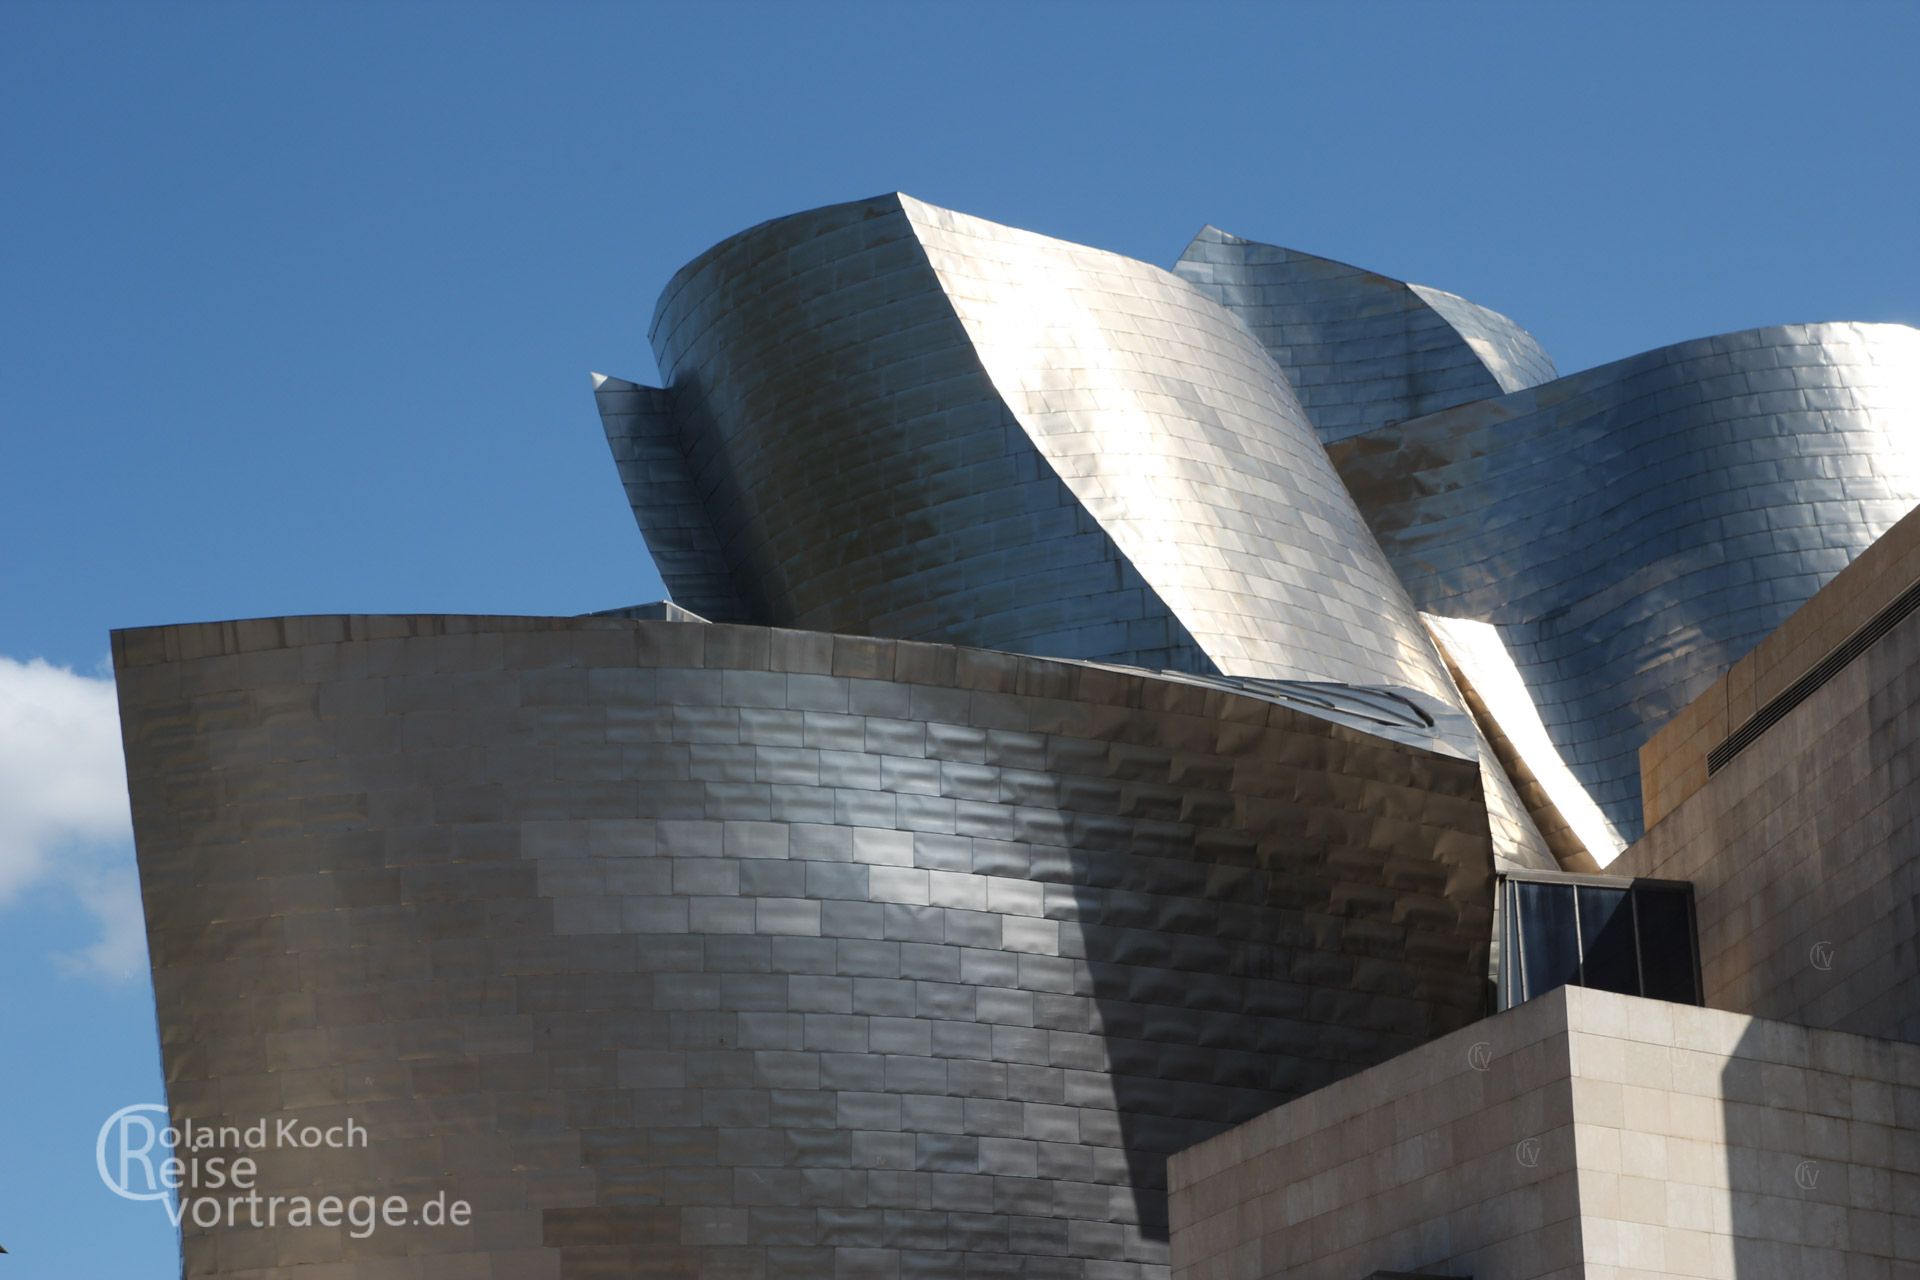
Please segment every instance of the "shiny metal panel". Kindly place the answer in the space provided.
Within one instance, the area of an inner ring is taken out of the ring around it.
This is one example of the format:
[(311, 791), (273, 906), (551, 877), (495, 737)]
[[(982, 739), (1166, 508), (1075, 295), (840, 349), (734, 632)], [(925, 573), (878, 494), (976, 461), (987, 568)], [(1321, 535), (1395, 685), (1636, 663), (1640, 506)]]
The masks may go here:
[(1508, 654), (1497, 629), (1490, 624), (1423, 614), (1476, 718), (1486, 727), (1488, 740), (1562, 869), (1594, 870), (1609, 864), (1627, 845), (1564, 763), (1539, 717), (1526, 682)]
[(660, 300), (652, 331), (659, 364), (674, 393), (683, 444), (733, 572), (757, 596), (763, 621), (812, 629), (958, 642), (1032, 653), (1204, 671), (1213, 667), (1150, 585), (1036, 450), (991, 383), (897, 196), (888, 196), (782, 218), (726, 240), (675, 275)]
[(169, 1096), (176, 1120), (360, 1121), (366, 1149), (260, 1151), (259, 1190), (469, 1198), (472, 1225), (351, 1237), (345, 1229), (185, 1229), (187, 1272), (257, 1280), (315, 1264), (346, 1280), (391, 1276), (396, 1257), (425, 1274), (758, 1276), (1041, 1274), (1097, 1280), (1164, 1276), (1166, 1154), (1478, 1017), (1490, 930), (1492, 857), (1476, 766), (1204, 683), (974, 650), (745, 627), (603, 618), (313, 617), (120, 632), (115, 654)]
[(995, 648), (1241, 676), (1397, 686), (1452, 697), (1444, 668), (1286, 384), (1242, 325), (1193, 287), (1156, 267), (891, 196), (777, 220), (727, 240), (674, 277), (655, 316), (654, 341), (729, 559), (767, 595), (769, 619), (783, 624), (924, 639), (961, 639)]
[(1920, 500), (1920, 331), (1899, 325), (1829, 324), (1767, 328), (1693, 341), (1337, 443), (1329, 451), (1422, 610), (1495, 624), (1562, 759), (1627, 841), (1642, 832), (1637, 753), (1643, 742)]
[[(1404, 689), (1462, 706), (1437, 652), (1283, 377), (1245, 327), (1191, 284), (1146, 263), (1012, 229), (895, 195), (780, 218), (724, 241), (677, 274), (661, 298), (652, 333), (683, 443), (735, 580), (759, 600), (761, 620), (818, 629), (970, 643), (1005, 650), (1226, 676)], [(1501, 856), (1524, 866), (1548, 862), (1544, 843), (1483, 742)]]
[[(474, 1224), (356, 1240), (342, 1230), (187, 1230), (189, 1272), (261, 1280), (309, 1263), (345, 1280), (414, 1276), (1047, 1276), (1073, 1280), (1161, 1280), (1166, 1153), (1472, 1020), (1481, 1011), (1495, 870), (1583, 860), (1639, 832), (1637, 746), (1920, 497), (1920, 332), (1895, 326), (1797, 326), (1702, 340), (1562, 379), (1528, 334), (1460, 297), (1206, 230), (1172, 271), (888, 195), (775, 220), (722, 242), (673, 277), (651, 328), (667, 389), (595, 377), (603, 423), (638, 523), (677, 602), (577, 619), (322, 616), (118, 632), (114, 649), (169, 1094), (177, 1118), (361, 1120), (374, 1139), (367, 1153), (263, 1152), (261, 1188), (465, 1196)], [(1449, 637), (1464, 696), (1417, 610)]]
[(678, 605), (712, 621), (751, 621), (756, 615), (725, 559), (705, 503), (695, 482), (673, 419), (671, 399), (666, 391), (595, 373), (595, 394), (604, 430), (631, 507), (663, 583)]
[(1452, 326), (1496, 381), (1502, 393), (1521, 390), (1553, 380), (1559, 376), (1555, 363), (1532, 335), (1508, 317), (1452, 293), (1411, 282), (1406, 286)]
[(1332, 467), (1295, 395), (1245, 327), (1195, 287), (1149, 264), (903, 199), (903, 205), (992, 383), (1039, 451), (1225, 675), (1399, 685), (1453, 697), (1446, 674), (1405, 595)]
[(1195, 238), (1172, 270), (1236, 314), (1281, 367), (1323, 440), (1330, 443), (1383, 425), (1546, 382), (1557, 376), (1551, 360), (1531, 336), (1509, 319), (1457, 296), (1301, 252), (1243, 239), (1208, 225)]

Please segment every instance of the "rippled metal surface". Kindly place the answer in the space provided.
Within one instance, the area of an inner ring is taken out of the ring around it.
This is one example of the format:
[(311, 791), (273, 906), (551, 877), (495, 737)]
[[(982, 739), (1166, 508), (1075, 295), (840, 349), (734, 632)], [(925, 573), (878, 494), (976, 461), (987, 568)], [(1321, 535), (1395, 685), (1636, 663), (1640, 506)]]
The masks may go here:
[(1173, 269), (1243, 320), (1285, 373), (1323, 440), (1330, 443), (1383, 425), (1546, 382), (1558, 376), (1552, 361), (1531, 336), (1509, 319), (1458, 296), (1294, 250), (1240, 238), (1209, 225), (1189, 245)]
[(1450, 696), (1445, 670), (1285, 381), (1242, 325), (1194, 287), (1158, 267), (892, 196), (783, 218), (727, 240), (674, 277), (653, 327), (659, 363), (676, 399), (686, 445), (738, 578), (763, 596), (763, 619), (784, 625), (974, 643), (1002, 649), (1233, 675), (1391, 685)]
[(363, 1240), (325, 1229), (185, 1229), (187, 1273), (263, 1280), (311, 1263), (344, 1280), (410, 1275), (947, 1276), (1165, 1277), (1165, 1155), (1480, 1016), (1491, 921), (1491, 857), (1476, 767), (1259, 698), (1153, 675), (971, 650), (756, 628), (600, 618), (319, 617), (144, 630), (116, 636), (117, 668), (169, 1096), (176, 1122), (361, 1123), (365, 1148), (260, 1150), (259, 1191), (464, 1197), (475, 1205), (470, 1228), (388, 1230)]
[[(1173, 272), (888, 195), (777, 220), (723, 242), (673, 277), (652, 330), (668, 389), (596, 379), (604, 427), (638, 521), (678, 603), (577, 619), (306, 617), (118, 633), (114, 649), (170, 1099), (177, 1119), (360, 1118), (374, 1142), (342, 1191), (468, 1195), (472, 1229), (357, 1242), (341, 1232), (187, 1231), (189, 1270), (259, 1280), (307, 1262), (344, 1277), (620, 1275), (1163, 1278), (1165, 1153), (1477, 1017), (1486, 967), (1494, 865), (1552, 865), (1501, 750), (1569, 861), (1638, 832), (1636, 747), (1920, 497), (1920, 333), (1895, 326), (1794, 326), (1689, 343), (1560, 380), (1526, 334), (1471, 302), (1208, 231)], [(349, 1175), (297, 1150), (262, 1159), (267, 1192)], [(1415, 608), (1433, 613), (1474, 696), (1462, 696)], [(703, 616), (805, 629), (635, 620)]]
[(1679, 344), (1545, 384), (1339, 442), (1329, 450), (1422, 610), (1496, 624), (1561, 757), (1625, 840), (1641, 833), (1637, 748), (1920, 499), (1920, 331), (1897, 325), (1829, 324), (1761, 329)]
[(1243, 326), (1191, 285), (1149, 264), (905, 200), (904, 205), (990, 379), (1042, 455), (1224, 675), (1405, 685), (1424, 692), (1451, 695), (1445, 673), (1400, 586), (1330, 464), (1299, 402)]
[[(1192, 284), (1147, 263), (987, 222), (896, 195), (779, 218), (724, 241), (674, 276), (657, 309), (652, 335), (694, 480), (756, 621), (1227, 676), (1400, 689), (1464, 706), (1412, 605), (1341, 482), (1285, 377), (1242, 323)], [(1483, 745), (1503, 856), (1535, 866), (1548, 855), (1530, 819)]]

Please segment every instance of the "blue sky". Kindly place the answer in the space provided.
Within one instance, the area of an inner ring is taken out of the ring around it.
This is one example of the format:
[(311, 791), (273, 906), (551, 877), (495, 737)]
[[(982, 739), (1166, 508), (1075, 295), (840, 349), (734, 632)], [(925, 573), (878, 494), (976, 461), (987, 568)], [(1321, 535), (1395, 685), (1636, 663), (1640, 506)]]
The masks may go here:
[(656, 293), (678, 265), (723, 236), (771, 216), (888, 190), (1167, 264), (1204, 222), (1461, 293), (1520, 320), (1568, 372), (1680, 339), (1781, 321), (1920, 319), (1912, 61), (1920, 49), (1920, 7), (1744, 4), (950, 5), (45, 4), (0, 4), (0, 997), (1, 1241), (10, 1275), (138, 1280), (175, 1274), (172, 1234), (156, 1207), (114, 1200), (93, 1175), (93, 1136), (109, 1111), (161, 1097), (153, 1017), (130, 895), (132, 865), (103, 668), (110, 627), (329, 610), (578, 613), (660, 595), (600, 436), (587, 371), (653, 378), (645, 331)]

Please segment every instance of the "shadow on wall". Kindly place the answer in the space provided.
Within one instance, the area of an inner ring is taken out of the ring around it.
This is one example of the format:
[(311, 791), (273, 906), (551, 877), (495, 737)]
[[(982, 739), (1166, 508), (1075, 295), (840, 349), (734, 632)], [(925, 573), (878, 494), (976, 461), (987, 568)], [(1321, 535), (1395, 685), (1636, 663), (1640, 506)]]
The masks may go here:
[[(1143, 1254), (1133, 1261), (1164, 1262), (1168, 1155), (1473, 1021), (1480, 1014), (1492, 902), (1491, 855), (1475, 764), (1426, 754), (1275, 708), (1264, 726), (1224, 717), (1133, 717), (1114, 745), (1087, 742), (1091, 777), (1066, 779), (1057, 840), (1071, 862), (1075, 923), (1060, 930), (1061, 951), (1084, 956), (1099, 1038), (1097, 1087), (1111, 1090)], [(1162, 814), (1140, 811), (1155, 794), (1177, 801)], [(1130, 824), (1126, 815), (1167, 821)]]
[[(1712, 1194), (1684, 1185), (1683, 1170), (1669, 1170), (1668, 1232), (1669, 1246), (1699, 1251), (1698, 1234), (1711, 1229), (1718, 1273), (1743, 1280), (1801, 1277), (1889, 1276), (1920, 1257), (1920, 1200), (1913, 1195), (1910, 1157), (1920, 1117), (1896, 1101), (1915, 1092), (1900, 1085), (1901, 1057), (1912, 1058), (1913, 1050), (1890, 1042), (1772, 1022), (1756, 1022), (1741, 1036), (1719, 1078), (1724, 1124), (1724, 1165), (1720, 1168), (1725, 1188)], [(1714, 1205), (1729, 1205), (1726, 1223), (1709, 1222), (1702, 1212)], [(1900, 1171), (1896, 1147), (1909, 1153), (1907, 1171)]]
[(1777, 1276), (1880, 1275), (1920, 1259), (1919, 1127), (1920, 1013), (1915, 923), (1920, 907), (1920, 865), (1914, 837), (1920, 802), (1914, 782), (1913, 708), (1920, 699), (1920, 625), (1911, 619), (1885, 636), (1728, 765), (1716, 781), (1733, 792), (1710, 820), (1725, 852), (1700, 870), (1709, 999), (1769, 1020), (1750, 1024), (1719, 1073), (1725, 1158), (1716, 1160), (1731, 1220), (1712, 1229), (1730, 1233), (1731, 1273), (1741, 1280)]
[[(1474, 1018), (1482, 1006), (1493, 867), (1476, 763), (1422, 752), (1235, 693), (1010, 655), (752, 628), (624, 619), (305, 618), (224, 630), (184, 628), (115, 641), (170, 1096), (176, 1118), (366, 1123), (366, 1151), (264, 1150), (260, 1189), (468, 1199), (473, 1227), (351, 1238), (286, 1227), (186, 1233), (192, 1274), (257, 1274), (308, 1264), (378, 1270), (397, 1247), (429, 1267), (535, 1269), (560, 1276), (1018, 1274), (1075, 1280), (1166, 1263), (1165, 1154)], [(186, 694), (168, 644), (206, 652)]]
[(1799, 1024), (1920, 1042), (1920, 824), (1920, 789), (1914, 786), (1920, 736), (1914, 729), (1920, 701), (1920, 616), (1912, 616), (1873, 645), (1727, 765), (1719, 776), (1741, 789), (1713, 819), (1717, 835), (1732, 852), (1707, 868), (1728, 934), (1751, 929), (1746, 945), (1724, 951), (1708, 981), (1716, 1003)]

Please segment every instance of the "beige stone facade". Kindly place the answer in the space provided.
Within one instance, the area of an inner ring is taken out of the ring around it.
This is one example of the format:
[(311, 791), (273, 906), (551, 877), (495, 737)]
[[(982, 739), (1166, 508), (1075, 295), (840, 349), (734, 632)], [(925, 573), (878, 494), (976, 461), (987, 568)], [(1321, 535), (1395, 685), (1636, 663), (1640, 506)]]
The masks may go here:
[(1920, 824), (1920, 798), (1913, 785), (1920, 698), (1920, 612), (1900, 620), (1709, 777), (1705, 755), (1755, 711), (1788, 687), (1920, 578), (1920, 514), (1906, 518), (1650, 744), (1643, 756), (1648, 797), (1680, 797), (1608, 871), (1694, 883), (1705, 1001), (1711, 1007), (1897, 1039), (1920, 1040)]
[(1706, 1009), (1565, 987), (1284, 1106), (1174, 1157), (1171, 1168), (1174, 1275), (1180, 1280), (1355, 1280), (1378, 1275), (1470, 1276), (1477, 1280), (1804, 1280), (1920, 1280), (1920, 803), (1914, 790), (1916, 726), (1920, 726), (1920, 512), (1900, 522), (1654, 737), (1641, 753), (1648, 832), (1606, 869), (1615, 875), (1692, 883)]
[(1360, 1280), (1378, 1270), (1505, 1280), (1615, 1280), (1913, 1280), (1920, 1275), (1920, 1048), (1727, 1013), (1567, 987), (1282, 1107), (1174, 1157), (1171, 1167), (1175, 1280)]

